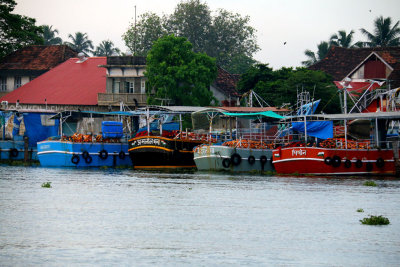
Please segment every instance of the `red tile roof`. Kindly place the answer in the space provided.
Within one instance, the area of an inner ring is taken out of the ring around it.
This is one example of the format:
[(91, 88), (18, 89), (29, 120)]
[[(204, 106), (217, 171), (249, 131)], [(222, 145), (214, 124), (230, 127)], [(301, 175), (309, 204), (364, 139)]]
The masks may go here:
[(41, 70), (46, 71), (54, 67), (68, 59), (77, 56), (77, 52), (73, 50), (69, 47), (65, 45), (52, 45), (48, 46), (44, 45), (32, 45), (20, 49), (12, 53), (1, 59), (0, 64), (0, 70)]
[(333, 76), (334, 80), (339, 81), (343, 79), (373, 52), (380, 56), (388, 64), (393, 68), (393, 72), (389, 75), (388, 79), (391, 80), (391, 86), (396, 87), (400, 86), (400, 47), (385, 47), (363, 48), (347, 48), (332, 46), (324, 59), (308, 68), (312, 70), (321, 70)]
[(239, 95), (236, 89), (236, 86), (239, 79), (239, 75), (233, 74), (231, 74), (222, 68), (218, 66), (218, 72), (217, 77), (214, 83), (218, 89), (219, 88), (225, 95), (238, 96), (240, 96)]
[(45, 104), (45, 98), (48, 104), (61, 105), (97, 105), (97, 93), (106, 93), (106, 70), (97, 66), (106, 64), (106, 57), (92, 57), (81, 63), (77, 63), (79, 58), (72, 58), (68, 60), (19, 88), (0, 98), (0, 102), (4, 100), (10, 103), (16, 103), (18, 99), (21, 104)]

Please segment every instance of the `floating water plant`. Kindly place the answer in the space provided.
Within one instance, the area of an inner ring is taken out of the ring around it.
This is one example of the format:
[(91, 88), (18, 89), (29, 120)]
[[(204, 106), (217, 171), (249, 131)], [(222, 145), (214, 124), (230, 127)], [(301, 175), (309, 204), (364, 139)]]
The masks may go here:
[(360, 208), (356, 210), (358, 211), (356, 212), (360, 212), (361, 213), (365, 211), (361, 208)]
[(42, 184), (41, 187), (46, 188), (51, 188), (51, 182), (46, 182)]
[(376, 216), (370, 215), (369, 219), (368, 217), (367, 217), (359, 221), (363, 224), (372, 225), (386, 225), (390, 224), (390, 223), (389, 219), (380, 215), (381, 216)]
[(363, 184), (363, 185), (368, 186), (377, 186), (377, 184), (373, 181), (365, 181)]

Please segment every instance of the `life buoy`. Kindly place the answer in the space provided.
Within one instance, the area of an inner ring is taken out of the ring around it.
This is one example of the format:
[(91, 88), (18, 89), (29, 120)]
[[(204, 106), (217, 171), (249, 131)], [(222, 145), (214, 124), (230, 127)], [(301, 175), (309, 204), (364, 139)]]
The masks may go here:
[(355, 165), (357, 168), (361, 168), (363, 166), (363, 162), (359, 159), (357, 159)]
[(373, 164), (371, 162), (367, 162), (366, 165), (366, 170), (368, 171), (372, 171), (373, 169)]
[(252, 165), (255, 163), (255, 157), (251, 155), (248, 157), (248, 162), (251, 166)]
[(78, 155), (74, 154), (71, 159), (71, 162), (76, 165), (79, 163), (80, 159)]
[(85, 160), (88, 156), (89, 158), (89, 154), (88, 151), (83, 151), (82, 154), (82, 156)]
[(332, 163), (332, 159), (330, 157), (326, 157), (324, 160), (324, 163), (327, 165), (331, 165)]
[(348, 159), (346, 159), (344, 163), (344, 165), (346, 168), (350, 168), (352, 164), (350, 160)]
[(89, 155), (88, 154), (86, 158), (84, 158), (84, 159), (87, 164), (90, 164), (92, 161), (92, 157)]
[(264, 155), (263, 154), (260, 158), (260, 161), (262, 165), (265, 165), (267, 161), (267, 157)]
[(385, 164), (385, 162), (382, 158), (378, 158), (376, 161), (376, 166), (379, 168), (383, 168)]
[(229, 167), (231, 163), (230, 159), (228, 158), (224, 158), (222, 162), (223, 167), (225, 168), (229, 168)]
[(12, 148), (10, 151), (10, 157), (17, 157), (19, 153), (19, 152), (16, 148)]
[(336, 155), (336, 157), (335, 155), (332, 159), (332, 166), (335, 167), (339, 167), (341, 163), (341, 159), (340, 157)]
[(234, 166), (238, 166), (241, 162), (241, 156), (239, 154), (235, 153), (233, 155), (232, 153), (231, 160), (231, 161)]
[(124, 151), (120, 151), (119, 153), (119, 157), (121, 160), (125, 159), (125, 152)]
[(103, 149), (103, 151), (102, 149), (99, 153), (99, 157), (104, 160), (107, 159), (108, 155), (108, 152), (107, 151)]

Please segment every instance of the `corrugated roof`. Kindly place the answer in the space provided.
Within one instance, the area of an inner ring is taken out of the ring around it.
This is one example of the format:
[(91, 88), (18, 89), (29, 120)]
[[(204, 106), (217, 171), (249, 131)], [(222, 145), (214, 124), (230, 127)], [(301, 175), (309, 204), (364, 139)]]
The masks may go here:
[(10, 103), (16, 103), (18, 99), (21, 104), (45, 104), (47, 99), (47, 104), (62, 105), (97, 105), (97, 93), (106, 93), (106, 70), (97, 66), (106, 64), (106, 57), (94, 57), (88, 59), (81, 63), (77, 63), (78, 58), (72, 58), (59, 65), (28, 83), (4, 96), (0, 100), (4, 100)]

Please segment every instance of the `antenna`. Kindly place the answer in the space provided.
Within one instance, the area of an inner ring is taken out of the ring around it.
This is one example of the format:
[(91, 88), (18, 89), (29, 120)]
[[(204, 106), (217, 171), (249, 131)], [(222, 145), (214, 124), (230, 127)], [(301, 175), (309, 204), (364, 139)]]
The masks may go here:
[(134, 25), (134, 51), (133, 56), (136, 56), (136, 37), (137, 33), (136, 22), (136, 5), (134, 6), (135, 10)]

